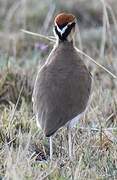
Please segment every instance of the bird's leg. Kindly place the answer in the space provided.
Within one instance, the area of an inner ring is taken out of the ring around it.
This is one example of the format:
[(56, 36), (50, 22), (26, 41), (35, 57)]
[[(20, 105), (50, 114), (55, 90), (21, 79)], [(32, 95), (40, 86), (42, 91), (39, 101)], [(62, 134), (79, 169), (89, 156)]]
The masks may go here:
[(68, 138), (69, 152), (69, 156), (70, 160), (73, 160), (73, 156), (72, 147), (72, 130), (68, 125)]
[(52, 140), (52, 135), (49, 140), (50, 142), (50, 159), (51, 161), (53, 157), (53, 153)]

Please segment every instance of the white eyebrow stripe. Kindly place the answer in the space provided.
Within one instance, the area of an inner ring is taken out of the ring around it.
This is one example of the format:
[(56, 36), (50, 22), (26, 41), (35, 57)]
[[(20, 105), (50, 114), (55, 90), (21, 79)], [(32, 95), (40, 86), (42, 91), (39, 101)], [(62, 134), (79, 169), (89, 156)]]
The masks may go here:
[(61, 35), (65, 32), (68, 27), (68, 25), (66, 25), (61, 31)]
[(69, 22), (62, 30), (58, 27), (57, 23), (55, 23), (56, 26), (58, 31), (62, 36), (68, 27), (70, 25), (74, 22), (76, 21), (71, 21), (73, 22)]
[(56, 25), (58, 31), (61, 33), (61, 29)]
[(65, 32), (68, 27), (68, 25), (66, 25), (62, 30), (57, 26), (59, 25), (55, 24), (57, 28), (58, 32), (60, 32), (61, 35)]

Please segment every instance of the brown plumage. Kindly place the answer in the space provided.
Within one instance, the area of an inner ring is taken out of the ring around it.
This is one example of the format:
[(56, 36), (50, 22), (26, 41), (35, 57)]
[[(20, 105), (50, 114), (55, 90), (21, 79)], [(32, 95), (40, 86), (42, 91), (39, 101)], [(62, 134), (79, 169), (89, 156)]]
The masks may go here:
[[(33, 97), (33, 105), (34, 111), (37, 117), (37, 120), (44, 132), (47, 137), (49, 137), (54, 134), (57, 130), (66, 124), (70, 124), (72, 119), (84, 112), (89, 98), (91, 87), (91, 77), (89, 72), (83, 61), (80, 57), (74, 46), (73, 39), (74, 34), (75, 30), (75, 19), (74, 20), (74, 25), (70, 24), (64, 26), (64, 32), (63, 29), (58, 29), (57, 25), (59, 16), (59, 20), (64, 19), (63, 22), (64, 24), (67, 18), (69, 20), (68, 16), (71, 17), (71, 15), (67, 14), (63, 16), (61, 14), (54, 20), (56, 21), (55, 26), (55, 30), (59, 37), (56, 45), (49, 56), (45, 64), (41, 68), (38, 73), (35, 84), (34, 88)], [(69, 22), (71, 23), (71, 18)]]
[(38, 113), (39, 122), (46, 136), (50, 136), (55, 132), (62, 126), (66, 124), (67, 122), (71, 120), (76, 116), (84, 111), (86, 107), (90, 92), (91, 84), (91, 78), (89, 73), (86, 67), (71, 43), (67, 42), (63, 43), (65, 44), (62, 43), (54, 50), (48, 60), (48, 63), (43, 66), (38, 74), (37, 80), (36, 81), (36, 85), (34, 93), (34, 110), (37, 115)]

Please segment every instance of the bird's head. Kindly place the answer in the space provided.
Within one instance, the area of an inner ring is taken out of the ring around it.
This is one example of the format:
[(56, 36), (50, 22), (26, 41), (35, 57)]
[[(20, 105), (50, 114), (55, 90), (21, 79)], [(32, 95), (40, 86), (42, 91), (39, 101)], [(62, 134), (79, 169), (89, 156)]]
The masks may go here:
[(74, 15), (66, 13), (62, 13), (58, 14), (55, 18), (54, 23), (55, 24), (54, 29), (55, 36), (61, 41), (67, 41), (71, 42), (74, 41), (75, 28), (76, 24), (76, 19)]

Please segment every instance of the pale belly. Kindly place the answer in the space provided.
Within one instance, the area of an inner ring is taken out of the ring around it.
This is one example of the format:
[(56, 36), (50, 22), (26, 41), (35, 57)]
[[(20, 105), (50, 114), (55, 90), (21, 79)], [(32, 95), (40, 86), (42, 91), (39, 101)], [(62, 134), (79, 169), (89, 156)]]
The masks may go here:
[(77, 124), (78, 124), (84, 113), (83, 111), (82, 113), (78, 115), (68, 122), (67, 125), (68, 126), (71, 128), (75, 127), (76, 125)]
[[(67, 122), (65, 126), (70, 126), (68, 127), (72, 128), (76, 126), (76, 124), (78, 124), (84, 113), (83, 111), (82, 113), (78, 115), (68, 122)], [(40, 130), (41, 128), (39, 121), (38, 115), (38, 113), (36, 116), (36, 120), (37, 126)]]

